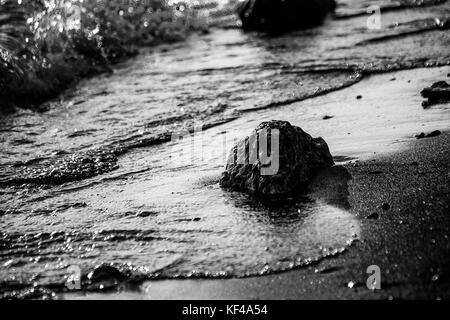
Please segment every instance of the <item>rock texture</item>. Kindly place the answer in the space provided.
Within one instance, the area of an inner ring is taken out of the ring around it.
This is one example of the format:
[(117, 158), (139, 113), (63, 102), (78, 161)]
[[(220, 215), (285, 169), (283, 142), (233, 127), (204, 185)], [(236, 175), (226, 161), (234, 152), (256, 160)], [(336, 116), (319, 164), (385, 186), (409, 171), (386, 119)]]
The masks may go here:
[(429, 100), (423, 101), (422, 106), (426, 108), (435, 104), (446, 103), (450, 101), (450, 86), (447, 82), (443, 81), (439, 81), (426, 88), (421, 91), (421, 95)]
[(334, 11), (336, 4), (334, 0), (246, 0), (238, 9), (238, 13), (244, 29), (246, 30), (279, 31), (306, 28), (321, 24), (328, 13)]
[[(275, 197), (289, 195), (296, 191), (304, 190), (318, 169), (334, 166), (334, 162), (326, 142), (321, 138), (313, 138), (299, 127), (293, 126), (287, 121), (270, 121), (261, 123), (252, 135), (238, 142), (232, 150), (228, 159), (226, 170), (222, 175), (220, 185), (224, 188), (247, 192), (253, 195)], [(267, 132), (269, 148), (261, 147), (262, 135)], [(265, 157), (267, 149), (273, 151), (269, 158)], [(278, 141), (279, 147), (277, 158), (275, 144)], [(257, 156), (252, 156), (250, 150), (256, 150)], [(268, 168), (276, 170), (271, 172)]]

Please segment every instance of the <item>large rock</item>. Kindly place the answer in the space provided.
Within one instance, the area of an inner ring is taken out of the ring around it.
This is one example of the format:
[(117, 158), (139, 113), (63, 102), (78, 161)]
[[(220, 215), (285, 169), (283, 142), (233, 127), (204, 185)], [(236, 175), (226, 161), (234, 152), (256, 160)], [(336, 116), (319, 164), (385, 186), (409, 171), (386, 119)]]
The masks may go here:
[(238, 7), (238, 13), (244, 29), (247, 30), (278, 31), (307, 28), (321, 24), (328, 13), (332, 12), (336, 7), (335, 0), (246, 0), (243, 4)]
[[(321, 138), (313, 138), (299, 127), (293, 126), (287, 121), (272, 121), (261, 123), (252, 134), (239, 142), (233, 148), (228, 159), (226, 169), (220, 181), (220, 185), (224, 188), (247, 192), (254, 195), (274, 197), (285, 196), (304, 190), (318, 169), (334, 166), (334, 162), (326, 142)], [(265, 135), (269, 138), (264, 139)]]

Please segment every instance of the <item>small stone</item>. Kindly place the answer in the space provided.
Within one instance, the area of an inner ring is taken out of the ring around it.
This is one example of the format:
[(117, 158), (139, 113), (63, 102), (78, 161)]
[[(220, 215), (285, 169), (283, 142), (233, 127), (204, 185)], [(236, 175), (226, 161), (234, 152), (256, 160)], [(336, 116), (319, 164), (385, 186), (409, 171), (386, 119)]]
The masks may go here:
[(103, 264), (98, 266), (86, 276), (92, 282), (99, 282), (112, 279), (117, 280), (121, 280), (124, 278), (124, 274), (116, 268), (110, 265)]
[(440, 275), (436, 274), (434, 275), (433, 275), (431, 280), (433, 281), (431, 282), (435, 282), (439, 280), (439, 276)]
[(442, 132), (438, 130), (436, 130), (431, 132), (427, 134), (426, 134), (423, 132), (415, 136), (416, 138), (417, 139), (430, 138), (438, 136), (442, 134)]
[(328, 120), (334, 118), (334, 116), (325, 115), (323, 118), (323, 120)]
[(433, 137), (435, 137), (441, 135), (441, 131), (437, 130), (436, 130), (434, 131), (433, 131), (425, 136), (428, 138)]
[(421, 139), (425, 138), (425, 133), (423, 132), (415, 136), (416, 139)]
[(420, 92), (423, 97), (429, 99), (422, 103), (422, 107), (426, 108), (433, 105), (438, 104), (446, 103), (450, 101), (450, 86), (447, 82), (443, 81), (438, 81), (433, 84), (429, 87), (425, 88)]
[(359, 100), (362, 99), (362, 95), (359, 95), (355, 98)]
[(379, 218), (379, 214), (375, 212), (370, 214), (365, 218), (368, 219), (377, 219)]
[(354, 286), (357, 284), (355, 282), (351, 281), (347, 284), (347, 287), (351, 289), (355, 287)]

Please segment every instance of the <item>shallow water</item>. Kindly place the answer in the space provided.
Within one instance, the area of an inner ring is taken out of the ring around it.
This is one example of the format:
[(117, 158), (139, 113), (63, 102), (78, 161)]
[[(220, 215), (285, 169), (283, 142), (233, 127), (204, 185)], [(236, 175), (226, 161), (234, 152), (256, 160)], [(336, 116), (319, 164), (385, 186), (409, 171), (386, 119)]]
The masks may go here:
[[(337, 168), (318, 177), (306, 196), (281, 205), (268, 204), (220, 189), (218, 182), (227, 154), (235, 139), (242, 138), (261, 121), (272, 119), (288, 120), (316, 136), (321, 135), (326, 139), (337, 162), (366, 157), (374, 153), (394, 149), (418, 130), (448, 129), (449, 119), (448, 106), (437, 106), (425, 112), (420, 105), (419, 90), (449, 73), (448, 67), (376, 76), (370, 74), (419, 67), (443, 66), (450, 64), (448, 25), (443, 23), (450, 15), (449, 4), (388, 11), (381, 16), (381, 30), (366, 30), (367, 16), (353, 14), (367, 5), (350, 1), (339, 7), (340, 18), (327, 20), (323, 26), (286, 35), (268, 35), (229, 30), (214, 30), (209, 35), (193, 36), (185, 43), (166, 45), (146, 50), (136, 59), (119, 66), (115, 72), (82, 82), (75, 90), (48, 104), (46, 112), (20, 111), (0, 118), (0, 137), (2, 152), (0, 159), (1, 204), (0, 273), (1, 291), (16, 294), (30, 286), (62, 290), (71, 265), (79, 266), (85, 275), (100, 263), (113, 263), (128, 280), (147, 278), (248, 276), (292, 269), (344, 251), (359, 235), (359, 224), (347, 202), (346, 186), (350, 178), (344, 169)], [(192, 130), (195, 125), (203, 125), (204, 131), (197, 138), (193, 154), (190, 139), (174, 140), (171, 134)], [(86, 280), (86, 290), (99, 286)], [(316, 187), (329, 180), (325, 189)], [(334, 117), (323, 121), (325, 115)]]

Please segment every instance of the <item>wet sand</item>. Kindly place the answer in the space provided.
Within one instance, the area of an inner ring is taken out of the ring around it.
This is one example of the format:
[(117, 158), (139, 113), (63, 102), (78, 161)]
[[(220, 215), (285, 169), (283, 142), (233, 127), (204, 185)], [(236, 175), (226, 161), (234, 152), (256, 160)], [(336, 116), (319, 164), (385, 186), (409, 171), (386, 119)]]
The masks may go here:
[[(380, 156), (368, 161), (346, 166), (353, 176), (353, 180), (350, 184), (350, 201), (354, 214), (361, 218), (362, 239), (344, 254), (307, 268), (280, 274), (246, 279), (166, 281), (150, 282), (145, 285), (146, 294), (129, 295), (134, 298), (143, 297), (153, 299), (333, 299), (410, 299), (426, 299), (449, 298), (450, 288), (449, 265), (450, 243), (449, 237), (450, 217), (449, 185), (450, 179), (450, 134), (445, 133), (441, 136), (412, 142), (409, 150), (385, 156)], [(378, 265), (381, 270), (381, 290), (374, 292), (366, 288), (366, 268), (371, 265)], [(381, 216), (375, 220), (365, 218), (375, 212)], [(391, 208), (386, 211), (380, 208), (387, 202)], [(356, 283), (352, 289), (347, 286), (350, 280)]]
[[(449, 262), (450, 246), (449, 234), (450, 226), (449, 206), (450, 154), (450, 134), (445, 132), (436, 137), (417, 140), (413, 137), (422, 131), (429, 132), (431, 128), (424, 115), (422, 120), (428, 125), (423, 125), (419, 119), (408, 121), (403, 130), (393, 132), (400, 135), (397, 140), (391, 138), (390, 146), (380, 150), (376, 142), (378, 154), (360, 156), (361, 161), (348, 161), (343, 166), (353, 175), (348, 187), (350, 210), (360, 222), (361, 231), (357, 241), (343, 253), (310, 266), (282, 273), (256, 277), (215, 280), (194, 279), (149, 281), (139, 286), (122, 288), (122, 292), (102, 293), (65, 294), (62, 298), (105, 299), (301, 299), (392, 299), (404, 298), (425, 299), (449, 298), (450, 288)], [(372, 265), (380, 266), (381, 273), (381, 290), (372, 291), (366, 288), (366, 268)], [(448, 105), (435, 106), (442, 111), (441, 121), (434, 123), (441, 131), (448, 121)], [(418, 109), (420, 97), (417, 92), (402, 103)], [(396, 94), (391, 94), (385, 99), (398, 102)], [(379, 82), (385, 82), (386, 75), (378, 76)]]
[[(346, 165), (353, 177), (350, 187), (350, 201), (353, 211), (362, 221), (362, 239), (354, 244), (348, 251), (336, 257), (306, 268), (267, 276), (242, 279), (208, 280), (171, 280), (147, 282), (135, 291), (129, 289), (122, 293), (106, 294), (71, 295), (70, 298), (115, 299), (304, 299), (448, 299), (450, 291), (450, 265), (448, 257), (450, 253), (450, 242), (449, 238), (450, 222), (449, 210), (450, 154), (450, 133), (444, 133), (440, 136), (411, 142), (407, 151), (400, 152), (376, 157), (372, 160)], [(366, 289), (366, 268), (371, 265), (378, 265), (381, 270), (381, 290), (373, 291)], [(366, 219), (367, 216), (375, 212), (379, 214), (379, 219)], [(390, 210), (384, 210), (380, 207), (386, 203), (390, 205)], [(350, 280), (356, 284), (352, 289), (348, 287)]]

